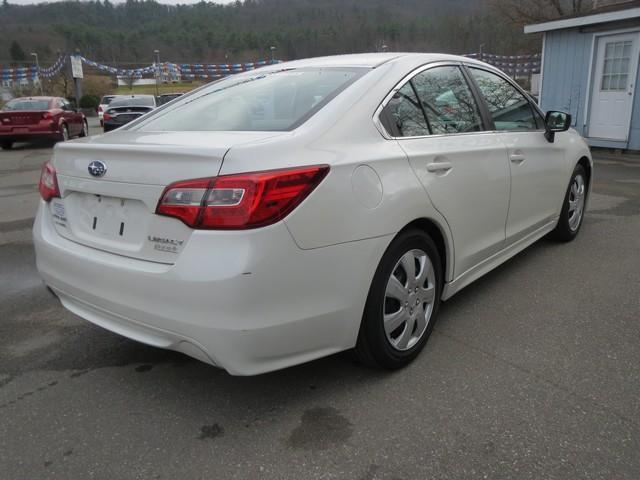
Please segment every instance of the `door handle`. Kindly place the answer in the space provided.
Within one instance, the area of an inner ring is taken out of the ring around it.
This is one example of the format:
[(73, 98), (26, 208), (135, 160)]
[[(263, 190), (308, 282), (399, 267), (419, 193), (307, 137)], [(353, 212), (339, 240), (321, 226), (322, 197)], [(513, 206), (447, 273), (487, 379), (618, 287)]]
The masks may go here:
[(428, 172), (444, 172), (448, 171), (452, 169), (452, 164), (449, 162), (434, 162), (427, 165), (426, 168)]
[(523, 154), (515, 153), (513, 154), (511, 154), (509, 158), (512, 163), (520, 164), (521, 163), (525, 160), (525, 156)]

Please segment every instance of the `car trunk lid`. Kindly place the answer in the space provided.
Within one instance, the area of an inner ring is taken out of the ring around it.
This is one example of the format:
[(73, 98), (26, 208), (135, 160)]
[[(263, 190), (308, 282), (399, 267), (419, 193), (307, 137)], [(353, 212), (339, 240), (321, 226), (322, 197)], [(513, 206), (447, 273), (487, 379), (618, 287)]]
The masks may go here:
[(22, 126), (37, 125), (44, 117), (47, 111), (29, 110), (17, 110), (15, 111), (0, 111), (0, 125), (5, 126)]
[[(170, 264), (174, 263), (191, 236), (192, 230), (177, 219), (155, 215), (156, 206), (166, 186), (178, 180), (217, 176), (226, 152), (234, 145), (257, 141), (280, 134), (271, 132), (135, 132), (123, 131), (117, 134), (89, 138), (85, 141), (65, 143), (55, 149), (53, 163), (56, 170), (61, 198), (50, 201), (49, 208), (57, 232), (65, 238), (90, 247), (134, 258)], [(91, 164), (95, 173), (106, 172), (101, 176), (94, 176), (88, 171)]]

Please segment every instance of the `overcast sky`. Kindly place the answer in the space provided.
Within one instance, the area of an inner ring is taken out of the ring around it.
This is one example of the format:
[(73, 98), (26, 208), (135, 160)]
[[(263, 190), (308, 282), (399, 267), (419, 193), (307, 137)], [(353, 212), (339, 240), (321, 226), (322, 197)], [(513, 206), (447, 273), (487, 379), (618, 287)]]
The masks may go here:
[[(174, 5), (179, 4), (190, 4), (199, 3), (200, 0), (181, 0), (177, 1), (167, 0), (155, 0), (159, 2), (158, 3)], [(9, 4), (23, 4), (46, 3), (38, 0), (9, 0)], [(224, 4), (233, 2), (236, 0), (212, 0), (216, 3)], [(120, 3), (125, 0), (110, 0), (114, 3)], [(49, 0), (48, 4), (49, 3), (55, 3), (56, 0)]]

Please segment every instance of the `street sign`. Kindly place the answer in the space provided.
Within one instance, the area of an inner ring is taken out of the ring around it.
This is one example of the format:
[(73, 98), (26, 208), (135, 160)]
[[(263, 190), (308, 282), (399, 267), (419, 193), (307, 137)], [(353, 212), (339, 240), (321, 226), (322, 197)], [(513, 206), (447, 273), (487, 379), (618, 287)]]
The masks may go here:
[(80, 56), (70, 56), (71, 63), (72, 73), (73, 78), (83, 78), (82, 60)]

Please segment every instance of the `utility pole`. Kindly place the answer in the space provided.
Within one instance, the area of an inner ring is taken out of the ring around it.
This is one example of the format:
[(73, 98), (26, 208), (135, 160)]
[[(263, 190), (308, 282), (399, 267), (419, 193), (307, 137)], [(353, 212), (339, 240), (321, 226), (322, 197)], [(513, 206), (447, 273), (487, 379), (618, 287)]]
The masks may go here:
[(484, 51), (485, 43), (481, 43), (479, 47), (479, 59), (480, 61), (484, 61)]
[(39, 62), (38, 58), (38, 54), (34, 52), (32, 52), (29, 54), (35, 58), (35, 60), (36, 68), (38, 81), (41, 95), (44, 95), (43, 92), (42, 78), (41, 78)]
[(269, 46), (270, 50), (271, 64), (273, 64), (275, 60), (274, 59), (275, 51), (278, 49), (274, 46)]
[(160, 96), (159, 95), (159, 88), (160, 66), (160, 52), (157, 48), (155, 51), (154, 49), (155, 59), (155, 63), (156, 91), (156, 97)]

